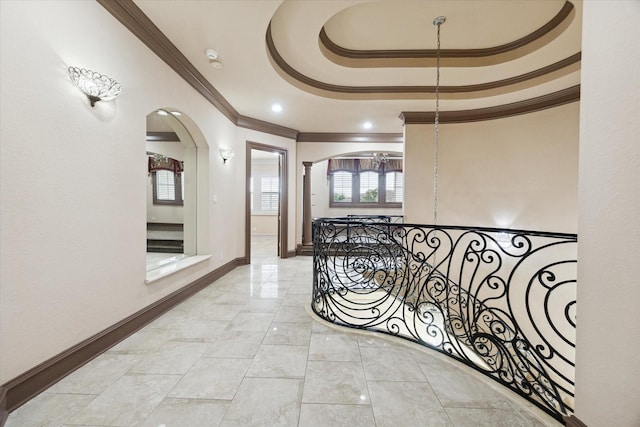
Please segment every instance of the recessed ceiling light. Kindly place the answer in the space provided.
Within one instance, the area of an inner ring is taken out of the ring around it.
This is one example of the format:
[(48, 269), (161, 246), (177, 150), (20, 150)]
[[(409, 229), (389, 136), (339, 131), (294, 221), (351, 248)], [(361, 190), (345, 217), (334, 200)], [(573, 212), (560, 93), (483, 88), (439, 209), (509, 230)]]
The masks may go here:
[(167, 116), (169, 113), (167, 111), (163, 110), (157, 110), (157, 114), (163, 116)]
[(367, 122), (364, 122), (362, 126), (363, 126), (363, 128), (367, 129), (371, 129), (373, 125), (372, 124), (370, 121), (365, 121)]
[(273, 112), (281, 112), (283, 109), (283, 107), (279, 104), (273, 104), (271, 108)]

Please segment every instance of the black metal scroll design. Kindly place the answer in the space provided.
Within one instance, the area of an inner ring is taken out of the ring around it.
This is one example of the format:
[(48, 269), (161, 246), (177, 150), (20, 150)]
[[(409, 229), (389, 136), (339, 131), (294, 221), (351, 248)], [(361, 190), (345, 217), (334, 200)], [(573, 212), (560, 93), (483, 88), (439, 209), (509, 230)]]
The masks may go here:
[(577, 235), (485, 228), (413, 225), (388, 221), (346, 218), (342, 219), (319, 219), (313, 222), (314, 275), (312, 308), (317, 315), (336, 324), (394, 335), (435, 349), (471, 366), (523, 396), (558, 419), (573, 412), (576, 286)]

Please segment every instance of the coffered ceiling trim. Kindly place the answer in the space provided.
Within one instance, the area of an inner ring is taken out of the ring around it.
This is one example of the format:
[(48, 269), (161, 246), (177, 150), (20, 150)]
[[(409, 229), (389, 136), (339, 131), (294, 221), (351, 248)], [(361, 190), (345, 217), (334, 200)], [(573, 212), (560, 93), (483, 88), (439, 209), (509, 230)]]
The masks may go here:
[[(439, 123), (443, 124), (464, 123), (504, 118), (534, 112), (578, 101), (580, 100), (580, 84), (566, 89), (538, 97), (513, 103), (478, 109), (454, 111), (441, 111), (439, 114)], [(402, 112), (400, 116), (405, 125), (410, 124), (434, 124), (435, 120), (435, 112), (431, 111), (427, 112)]]
[[(442, 49), (440, 54), (443, 66), (483, 66), (499, 64), (521, 57), (556, 38), (571, 22), (575, 14), (575, 6), (567, 0), (557, 14), (538, 29), (517, 40), (498, 46), (474, 49)], [(319, 42), (323, 53), (330, 60), (340, 65), (350, 67), (415, 67), (434, 66), (437, 52), (435, 49), (422, 49), (356, 50), (343, 47), (333, 42), (323, 26), (319, 35)]]
[[(328, 97), (345, 98), (346, 94), (348, 99), (413, 99), (422, 94), (435, 94), (436, 86), (347, 86), (323, 82), (312, 78), (300, 72), (287, 63), (277, 50), (271, 32), (271, 25), (268, 26), (266, 34), (266, 42), (268, 51), (274, 64), (284, 78), (303, 90)], [(470, 85), (450, 86), (440, 86), (440, 94), (465, 94), (467, 98), (472, 97), (479, 97), (491, 95), (491, 91), (512, 86), (514, 90), (520, 89), (524, 86), (534, 86), (538, 80), (555, 73), (566, 74), (577, 71), (581, 58), (582, 53), (578, 52), (560, 61), (530, 72), (500, 80)]]

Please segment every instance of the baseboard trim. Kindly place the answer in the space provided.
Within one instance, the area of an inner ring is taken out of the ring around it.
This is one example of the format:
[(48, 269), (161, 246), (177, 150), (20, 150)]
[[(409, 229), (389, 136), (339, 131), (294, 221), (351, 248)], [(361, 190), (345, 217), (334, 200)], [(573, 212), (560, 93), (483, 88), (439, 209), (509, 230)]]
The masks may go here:
[(8, 412), (6, 408), (6, 388), (4, 387), (0, 387), (0, 427), (4, 425), (8, 417)]
[(307, 244), (309, 245), (302, 244), (298, 244), (296, 248), (296, 254), (302, 256), (312, 256), (313, 254), (313, 245)]
[(296, 250), (292, 250), (287, 252), (287, 258), (291, 258), (296, 256), (297, 255), (297, 251)]
[(565, 422), (565, 426), (568, 427), (587, 427), (587, 425), (580, 420), (574, 415), (569, 415), (571, 416), (564, 416), (563, 418)]
[(53, 357), (47, 360), (0, 386), (0, 427), (3, 425), (9, 413), (13, 411), (58, 381), (71, 373), (143, 327), (175, 306), (206, 287), (237, 267), (246, 264), (244, 257), (235, 259), (220, 267), (111, 326)]

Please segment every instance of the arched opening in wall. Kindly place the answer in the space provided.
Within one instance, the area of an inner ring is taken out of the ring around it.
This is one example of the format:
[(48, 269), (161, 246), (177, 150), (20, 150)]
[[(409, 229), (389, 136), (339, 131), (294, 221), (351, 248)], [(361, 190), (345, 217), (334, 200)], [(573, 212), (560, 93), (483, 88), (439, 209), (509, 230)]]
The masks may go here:
[(147, 230), (147, 260), (146, 265), (147, 277), (161, 275), (175, 269), (185, 260), (207, 252), (208, 243), (199, 241), (198, 236), (202, 233), (208, 208), (207, 204), (198, 201), (198, 196), (207, 185), (208, 167), (208, 149), (203, 137), (193, 122), (182, 113), (174, 109), (165, 108), (154, 111), (147, 116), (146, 160), (147, 180), (146, 226)]
[(384, 150), (349, 152), (340, 153), (313, 162), (312, 174), (311, 217), (340, 217), (350, 215), (391, 215), (398, 216), (402, 215), (404, 197), (403, 152)]
[(272, 257), (287, 258), (288, 220), (287, 150), (277, 147), (247, 141), (246, 166), (246, 189), (245, 251), (246, 263), (250, 264), (252, 258), (261, 257)]

